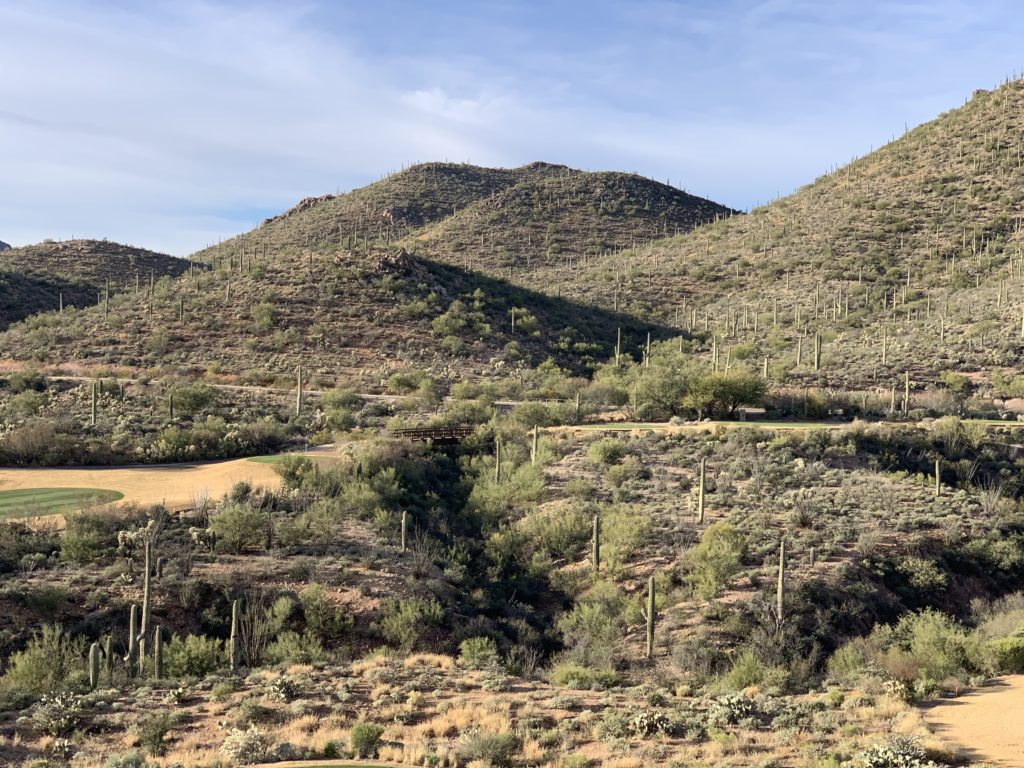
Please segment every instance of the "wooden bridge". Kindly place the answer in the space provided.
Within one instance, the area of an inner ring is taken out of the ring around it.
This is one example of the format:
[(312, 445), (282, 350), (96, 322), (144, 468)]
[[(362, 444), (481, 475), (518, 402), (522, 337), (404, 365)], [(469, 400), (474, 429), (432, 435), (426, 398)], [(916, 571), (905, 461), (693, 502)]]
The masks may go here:
[(452, 426), (424, 427), (396, 429), (391, 430), (392, 435), (412, 440), (444, 445), (457, 444), (474, 433), (476, 427), (464, 425), (454, 425)]

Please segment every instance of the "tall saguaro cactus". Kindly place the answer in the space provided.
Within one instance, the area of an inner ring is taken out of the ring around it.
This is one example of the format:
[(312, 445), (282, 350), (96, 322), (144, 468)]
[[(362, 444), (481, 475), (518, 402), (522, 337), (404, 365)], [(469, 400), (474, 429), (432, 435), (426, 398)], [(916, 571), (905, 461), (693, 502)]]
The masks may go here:
[(296, 416), (300, 416), (303, 404), (303, 373), (301, 365), (297, 367), (297, 385), (296, 408)]
[(401, 516), (401, 522), (400, 543), (402, 552), (407, 552), (408, 513), (407, 511), (403, 510)]
[(934, 463), (934, 491), (937, 499), (941, 494), (941, 471), (940, 460), (937, 456)]
[(161, 626), (157, 625), (154, 632), (154, 639), (153, 656), (154, 662), (153, 673), (155, 678), (159, 680), (164, 678), (163, 645)]
[(95, 426), (97, 422), (97, 403), (98, 397), (97, 384), (95, 380), (91, 381), (90, 402), (90, 422), (91, 426)]
[(532, 432), (531, 464), (531, 465), (536, 466), (539, 458), (539, 432), (538, 425), (534, 425)]
[(132, 604), (130, 608), (128, 640), (127, 661), (128, 672), (131, 677), (138, 673), (139, 662), (138, 639), (139, 610), (138, 605)]
[(776, 620), (780, 628), (782, 624), (784, 616), (785, 606), (785, 578), (786, 560), (785, 537), (780, 540), (776, 596)]
[(90, 647), (88, 659), (88, 668), (89, 684), (90, 690), (96, 690), (99, 684), (100, 668), (100, 646), (98, 642), (93, 642)]
[(146, 541), (144, 551), (144, 575), (143, 598), (139, 646), (139, 653), (140, 659), (144, 659), (148, 652), (148, 645), (150, 633), (152, 581), (152, 542)]
[(655, 578), (652, 574), (648, 580), (648, 588), (646, 610), (646, 657), (651, 660), (654, 655), (654, 642), (655, 620)]
[(240, 609), (240, 600), (236, 598), (232, 603), (231, 625), (229, 641), (229, 665), (231, 673), (234, 674), (238, 672), (239, 664), (239, 631)]
[(698, 498), (698, 505), (697, 516), (699, 525), (703, 525), (705, 518), (705, 495), (706, 473), (706, 458), (702, 457), (700, 462), (699, 475)]
[(595, 574), (599, 572), (600, 566), (600, 519), (598, 515), (594, 515), (592, 525), (592, 566)]

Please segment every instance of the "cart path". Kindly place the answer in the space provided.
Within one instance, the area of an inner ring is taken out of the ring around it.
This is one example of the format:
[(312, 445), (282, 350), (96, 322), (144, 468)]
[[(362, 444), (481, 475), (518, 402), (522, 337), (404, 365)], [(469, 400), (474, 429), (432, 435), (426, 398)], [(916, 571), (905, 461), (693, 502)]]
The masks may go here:
[(963, 756), (974, 762), (983, 762), (1006, 768), (1024, 768), (1024, 687), (1024, 675), (1012, 675), (994, 679), (983, 687), (975, 689), (954, 699), (943, 700), (928, 707), (924, 713), (925, 722), (935, 734), (960, 748)]

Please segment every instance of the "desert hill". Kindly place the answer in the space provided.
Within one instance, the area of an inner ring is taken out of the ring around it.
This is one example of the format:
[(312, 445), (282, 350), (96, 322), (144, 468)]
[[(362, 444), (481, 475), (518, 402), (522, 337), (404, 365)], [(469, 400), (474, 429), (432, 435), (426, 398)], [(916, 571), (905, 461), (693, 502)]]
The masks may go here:
[(0, 328), (35, 314), (59, 309), (62, 301), (65, 307), (83, 307), (96, 304), (109, 287), (112, 292), (134, 290), (137, 279), (140, 283), (166, 276), (180, 275), (190, 269), (187, 261), (144, 249), (107, 241), (89, 240), (72, 240), (60, 242), (50, 241), (25, 247), (0, 249)]

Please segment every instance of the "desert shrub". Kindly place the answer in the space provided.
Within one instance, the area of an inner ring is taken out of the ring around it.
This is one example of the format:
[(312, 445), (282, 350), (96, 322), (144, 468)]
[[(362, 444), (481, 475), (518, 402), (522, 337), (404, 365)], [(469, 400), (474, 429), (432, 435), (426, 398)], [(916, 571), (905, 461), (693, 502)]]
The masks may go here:
[(130, 750), (119, 756), (114, 755), (110, 756), (104, 764), (104, 768), (160, 768), (157, 762), (148, 762), (142, 754), (135, 750)]
[(350, 733), (350, 744), (354, 757), (364, 759), (371, 759), (377, 757), (385, 727), (374, 723), (360, 722), (353, 726)]
[(992, 660), (992, 666), (998, 674), (1019, 674), (1024, 673), (1024, 636), (1012, 636), (989, 641), (988, 650)]
[(524, 518), (523, 527), (536, 548), (553, 559), (570, 559), (576, 557), (590, 538), (592, 529), (592, 520), (590, 515), (582, 506), (574, 504), (562, 504), (555, 508), (539, 508)]
[(478, 761), (482, 764), (494, 768), (511, 768), (522, 745), (520, 738), (513, 733), (491, 733), (480, 731), (476, 731), (465, 736), (458, 748), (458, 753), (461, 759), (467, 762)]
[(761, 685), (767, 677), (768, 670), (753, 650), (747, 649), (738, 654), (734, 660), (728, 672), (723, 676), (722, 681), (723, 686), (726, 690), (737, 691), (753, 686)]
[(460, 645), (460, 660), (463, 665), (471, 669), (482, 669), (494, 666), (498, 661), (498, 650), (495, 642), (491, 637), (478, 637), (465, 638)]
[(23, 391), (11, 398), (7, 405), (8, 411), (16, 418), (25, 418), (36, 415), (46, 406), (48, 399), (45, 394), (33, 391)]
[(733, 525), (720, 521), (708, 527), (702, 535), (699, 544), (689, 551), (686, 556), (687, 580), (697, 594), (708, 599), (715, 596), (728, 586), (734, 576), (739, 573), (746, 546), (745, 538)]
[(551, 683), (556, 686), (582, 690), (602, 690), (612, 687), (618, 683), (618, 677), (612, 669), (595, 669), (573, 662), (560, 662), (551, 669), (549, 676)]
[(248, 504), (230, 504), (211, 516), (209, 526), (217, 535), (218, 547), (237, 554), (249, 547), (255, 547), (267, 542), (267, 528), (270, 523), (266, 512), (261, 511)]
[(66, 562), (82, 565), (94, 562), (113, 553), (117, 544), (117, 532), (121, 523), (112, 515), (104, 513), (80, 512), (65, 516), (66, 526), (60, 541), (61, 559)]
[(46, 382), (45, 377), (35, 370), (28, 369), (14, 372), (8, 377), (8, 387), (12, 393), (17, 394), (27, 391), (43, 392), (46, 388)]
[(305, 618), (307, 631), (318, 637), (337, 637), (350, 629), (354, 621), (352, 617), (344, 613), (330, 600), (322, 584), (310, 584), (299, 592), (299, 600)]
[(412, 598), (403, 600), (388, 600), (382, 606), (378, 627), (382, 635), (389, 641), (408, 651), (414, 648), (419, 640), (433, 627), (439, 626), (444, 618), (444, 609), (435, 599), (426, 599)]
[(614, 438), (602, 438), (592, 443), (589, 447), (587, 453), (588, 457), (592, 463), (599, 465), (610, 466), (619, 462), (626, 454), (626, 448), (622, 441)]
[(600, 515), (601, 537), (601, 554), (603, 562), (612, 573), (617, 572), (638, 552), (650, 534), (650, 517), (626, 505), (610, 505), (602, 508)]
[(137, 733), (140, 746), (151, 756), (163, 756), (167, 750), (166, 737), (169, 732), (179, 721), (178, 713), (166, 712), (160, 712), (147, 717), (139, 724)]
[(171, 677), (202, 677), (211, 673), (222, 667), (226, 660), (223, 644), (221, 640), (200, 635), (189, 635), (183, 638), (176, 635), (165, 646), (164, 652), (166, 672)]
[(276, 472), (282, 478), (282, 482), (286, 489), (295, 490), (302, 487), (306, 480), (317, 474), (316, 465), (309, 457), (297, 455), (285, 455), (274, 466)]
[(186, 417), (190, 417), (206, 409), (211, 405), (215, 403), (218, 396), (217, 390), (205, 383), (196, 383), (173, 388), (173, 398), (175, 413)]
[(221, 755), (241, 765), (250, 765), (262, 762), (269, 752), (270, 746), (269, 739), (255, 726), (250, 726), (247, 730), (235, 729), (230, 730), (220, 749)]
[(289, 630), (279, 634), (276, 639), (267, 646), (264, 659), (271, 664), (308, 664), (326, 661), (328, 654), (319, 638), (307, 631), (302, 634)]
[(46, 624), (30, 639), (25, 649), (9, 656), (7, 669), (0, 681), (0, 687), (6, 688), (36, 696), (67, 688), (79, 687), (84, 681), (84, 665), (83, 660), (86, 644), (84, 638), (70, 638), (58, 625)]

